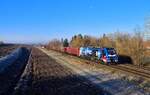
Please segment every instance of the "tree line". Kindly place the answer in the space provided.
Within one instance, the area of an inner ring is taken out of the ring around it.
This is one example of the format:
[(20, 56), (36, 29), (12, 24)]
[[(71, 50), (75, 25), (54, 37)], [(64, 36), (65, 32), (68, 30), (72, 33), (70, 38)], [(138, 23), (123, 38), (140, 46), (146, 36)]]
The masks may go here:
[(64, 47), (69, 47), (67, 46), (74, 47), (84, 47), (88, 46), (97, 47), (110, 47), (115, 48), (118, 54), (121, 55), (130, 56), (134, 64), (139, 65), (144, 65), (143, 61), (144, 53), (145, 49), (143, 45), (143, 41), (142, 34), (140, 32), (136, 32), (135, 34), (131, 36), (130, 34), (126, 33), (116, 32), (116, 33), (109, 35), (104, 34), (103, 36), (98, 38), (91, 36), (87, 35), (83, 35), (79, 34), (78, 35), (74, 35), (70, 41), (67, 40), (69, 39), (60, 39), (62, 40), (55, 39), (49, 42), (49, 45), (48, 43), (47, 48), (52, 49), (60, 50)]

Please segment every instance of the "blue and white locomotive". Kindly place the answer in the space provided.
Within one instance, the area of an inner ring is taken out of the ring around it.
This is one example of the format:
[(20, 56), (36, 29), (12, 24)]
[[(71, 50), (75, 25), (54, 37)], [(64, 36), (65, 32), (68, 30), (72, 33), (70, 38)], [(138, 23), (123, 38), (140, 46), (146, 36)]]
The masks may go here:
[(79, 56), (84, 57), (92, 57), (90, 58), (95, 57), (96, 57), (97, 61), (98, 60), (104, 61), (103, 62), (108, 64), (111, 63), (118, 63), (118, 56), (115, 49), (113, 48), (105, 48), (107, 47), (102, 48), (88, 47), (80, 47), (79, 54)]

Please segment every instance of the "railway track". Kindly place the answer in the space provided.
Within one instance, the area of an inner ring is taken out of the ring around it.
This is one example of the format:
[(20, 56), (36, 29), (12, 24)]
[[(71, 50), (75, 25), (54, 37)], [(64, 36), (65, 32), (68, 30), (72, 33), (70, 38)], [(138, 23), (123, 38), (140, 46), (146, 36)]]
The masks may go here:
[(102, 67), (107, 68), (109, 68), (107, 69), (111, 68), (126, 72), (126, 73), (130, 73), (130, 74), (138, 76), (142, 78), (150, 80), (150, 69), (149, 68), (141, 67), (133, 65), (128, 64), (114, 65), (109, 65), (109, 66), (101, 64), (97, 64), (97, 63), (90, 60), (85, 59), (70, 55), (68, 56), (71, 58), (75, 58), (80, 60), (81, 61), (90, 64), (88, 63), (95, 64), (96, 64), (96, 67), (100, 68), (104, 68)]
[(118, 69), (122, 71), (123, 71), (134, 74), (135, 75), (137, 75), (143, 78), (145, 78), (149, 80), (150, 80), (150, 72), (141, 71), (134, 68), (129, 67), (131, 68), (124, 66), (119, 65), (117, 66), (111, 65), (110, 67)]
[[(77, 56), (70, 55), (62, 53), (60, 53), (67, 57), (69, 57), (69, 59), (75, 59), (77, 61), (78, 59), (78, 62), (82, 62), (86, 63), (90, 65), (97, 65), (94, 67), (100, 68), (104, 68), (111, 69), (109, 68), (122, 71), (126, 73), (132, 74), (133, 75), (138, 76), (145, 79), (150, 80), (150, 69), (148, 68), (136, 66), (135, 65), (125, 64), (112, 65), (108, 65), (98, 64), (97, 63), (87, 59), (77, 57)], [(59, 51), (54, 51), (57, 52)]]
[[(150, 80), (150, 70), (148, 68), (144, 68), (143, 66), (143, 68), (139, 68), (138, 66), (126, 64), (118, 65), (109, 65), (109, 66), (101, 64), (99, 64), (96, 66), (100, 68), (104, 67), (109, 69), (110, 66), (111, 68), (115, 69), (129, 73), (133, 75), (140, 76), (138, 77), (144, 78)], [(89, 61), (89, 60), (87, 61), (92, 62), (92, 64), (96, 62)], [(104, 66), (99, 66), (102, 65)]]
[(140, 69), (150, 72), (150, 67), (144, 67), (135, 65), (127, 64), (123, 64), (123, 66), (132, 67), (136, 68), (142, 70)]
[[(149, 69), (141, 68), (138, 67), (133, 65), (132, 66), (130, 65), (125, 65), (127, 64), (121, 65), (109, 65), (109, 66), (101, 64), (97, 64), (95, 65), (99, 68), (104, 68), (102, 67), (107, 68), (109, 69), (110, 67), (114, 69), (115, 69), (129, 73), (133, 75), (140, 76), (138, 77), (144, 78), (150, 80), (150, 70)], [(90, 63), (94, 64), (96, 63), (88, 60), (85, 60), (86, 63)]]

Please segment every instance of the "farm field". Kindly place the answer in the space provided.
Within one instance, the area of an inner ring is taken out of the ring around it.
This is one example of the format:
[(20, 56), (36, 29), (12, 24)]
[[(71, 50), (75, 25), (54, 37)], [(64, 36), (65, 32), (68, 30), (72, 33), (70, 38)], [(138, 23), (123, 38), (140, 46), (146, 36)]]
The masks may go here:
[[(108, 93), (104, 92), (100, 89), (99, 89), (92, 84), (83, 77), (77, 74), (67, 67), (57, 62), (53, 59), (38, 49), (34, 48), (33, 49), (31, 53), (31, 57), (30, 57), (28, 65), (30, 64), (29, 69), (24, 71), (26, 71), (26, 75), (25, 73), (24, 76), (27, 75), (32, 76), (24, 79), (29, 80), (31, 80), (26, 83), (28, 81), (21, 81), (19, 85), (15, 92), (15, 94), (20, 95), (20, 94), (29, 95), (109, 95)], [(31, 71), (31, 73), (27, 73), (30, 71)], [(27, 85), (29, 86), (25, 85), (23, 84), (29, 84)]]
[(5, 56), (11, 53), (11, 52), (19, 47), (19, 45), (7, 44), (3, 44), (1, 45), (0, 46), (0, 58)]

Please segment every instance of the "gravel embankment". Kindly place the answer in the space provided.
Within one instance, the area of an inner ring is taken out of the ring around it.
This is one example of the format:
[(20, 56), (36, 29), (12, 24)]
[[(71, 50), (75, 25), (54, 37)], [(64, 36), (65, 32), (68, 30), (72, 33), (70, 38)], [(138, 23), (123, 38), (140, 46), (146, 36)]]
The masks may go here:
[(73, 71), (89, 80), (90, 81), (98, 87), (103, 89), (112, 94), (117, 95), (150, 95), (149, 82), (145, 82), (145, 83), (141, 80), (135, 78), (131, 76), (127, 76), (126, 74), (122, 73), (115, 73), (116, 71), (109, 70), (108, 68), (104, 68), (103, 65), (101, 69), (100, 67), (98, 68), (96, 67), (98, 64), (93, 65), (87, 64), (78, 60), (74, 58), (68, 57), (67, 56), (57, 52), (51, 51), (47, 51), (43, 49), (40, 49), (44, 52), (48, 54), (48, 55), (56, 60), (63, 65), (64, 65), (72, 69)]

